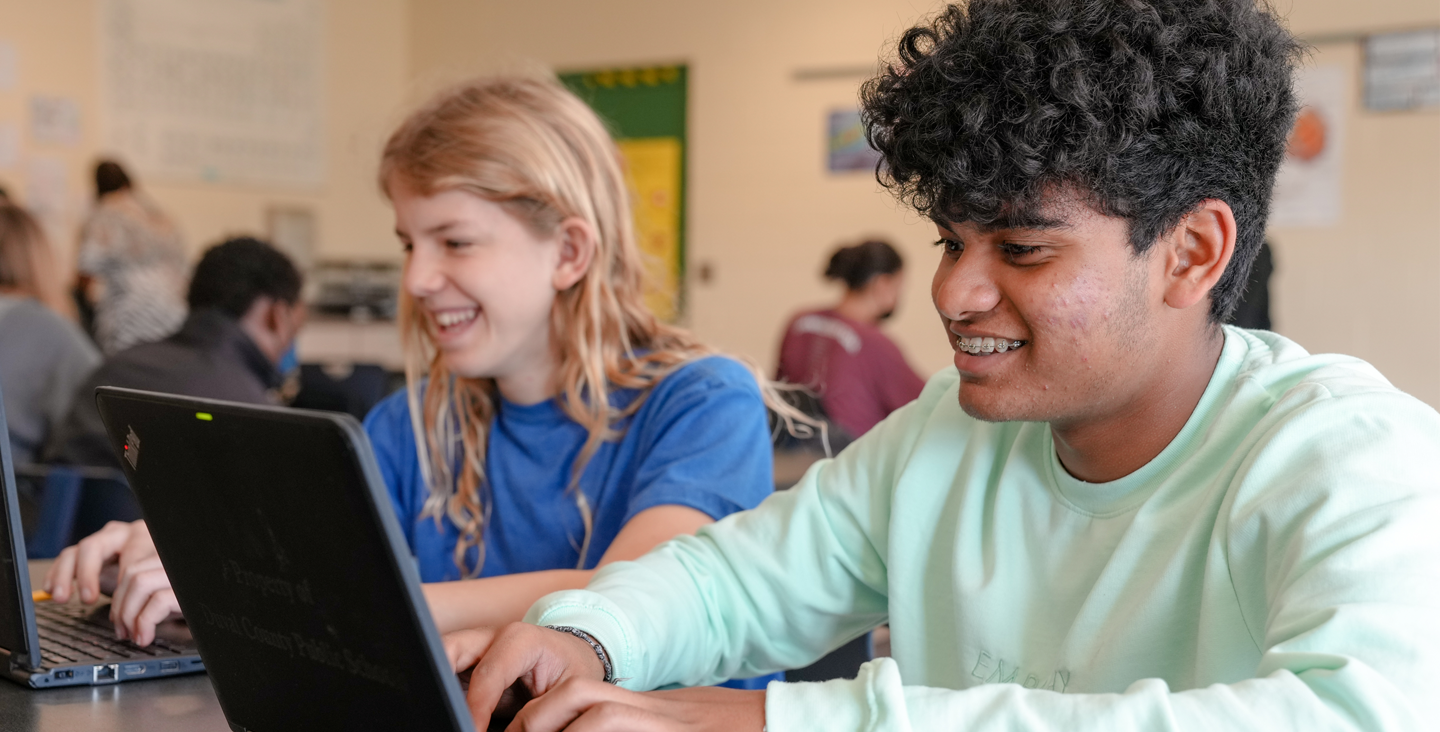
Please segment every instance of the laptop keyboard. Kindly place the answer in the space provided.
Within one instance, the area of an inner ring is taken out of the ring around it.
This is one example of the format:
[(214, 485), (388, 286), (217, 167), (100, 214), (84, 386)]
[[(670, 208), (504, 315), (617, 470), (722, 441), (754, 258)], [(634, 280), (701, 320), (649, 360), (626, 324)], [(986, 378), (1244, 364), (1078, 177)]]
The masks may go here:
[(97, 618), (95, 608), (74, 603), (61, 604), (37, 603), (35, 607), (42, 660), (48, 665), (59, 665), (106, 660), (141, 659), (182, 654), (184, 650), (158, 637), (150, 647), (141, 647), (127, 641), (115, 640), (112, 626), (101, 616)]

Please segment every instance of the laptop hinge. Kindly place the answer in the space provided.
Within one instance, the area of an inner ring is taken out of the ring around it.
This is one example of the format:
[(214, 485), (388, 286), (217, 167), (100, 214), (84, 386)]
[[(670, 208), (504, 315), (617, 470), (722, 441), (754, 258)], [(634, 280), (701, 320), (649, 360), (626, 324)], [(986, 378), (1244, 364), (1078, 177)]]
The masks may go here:
[(7, 649), (0, 648), (0, 652), (6, 659), (4, 665), (14, 670), (26, 671), (26, 672), (39, 670), (39, 666), (31, 662), (31, 658), (26, 654), (17, 654), (13, 653)]

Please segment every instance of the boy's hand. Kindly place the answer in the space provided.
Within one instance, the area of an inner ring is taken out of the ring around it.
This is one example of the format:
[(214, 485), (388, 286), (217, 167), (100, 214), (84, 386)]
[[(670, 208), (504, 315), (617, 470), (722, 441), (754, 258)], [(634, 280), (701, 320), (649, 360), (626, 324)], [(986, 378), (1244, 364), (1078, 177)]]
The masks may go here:
[(604, 669), (594, 649), (586, 642), (570, 634), (523, 623), (513, 623), (497, 631), (481, 629), (449, 633), (445, 638), (446, 653), (457, 673), (473, 665), (467, 699), (477, 729), (489, 729), (497, 718), (515, 717), (506, 729), (527, 732), (548, 732), (568, 729), (585, 732), (624, 731), (759, 732), (764, 724), (765, 693), (708, 687), (645, 693), (632, 692), (603, 682)]
[(574, 732), (761, 732), (765, 722), (766, 691), (703, 687), (639, 693), (588, 679), (572, 679), (561, 683), (549, 693), (530, 702), (516, 716), (508, 731), (549, 732), (563, 730)]
[(592, 679), (603, 685), (604, 669), (594, 649), (584, 641), (570, 634), (523, 623), (512, 623), (498, 630), (486, 629), (459, 631), (445, 636), (446, 653), (454, 669), (459, 672), (474, 664), (470, 676), (467, 700), (478, 729), (488, 729), (492, 715), (504, 717), (513, 716), (531, 698), (542, 696), (563, 682), (572, 679)]

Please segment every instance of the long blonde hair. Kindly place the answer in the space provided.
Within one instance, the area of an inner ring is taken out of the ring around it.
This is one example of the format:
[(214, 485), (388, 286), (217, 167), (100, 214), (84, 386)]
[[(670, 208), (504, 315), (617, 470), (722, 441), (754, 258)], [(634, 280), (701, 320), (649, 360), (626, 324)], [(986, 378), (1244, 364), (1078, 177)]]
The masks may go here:
[(74, 305), (66, 295), (63, 283), (47, 239), (42, 229), (30, 214), (20, 206), (4, 201), (0, 206), (0, 289), (12, 290), (33, 297), (60, 314), (73, 320), (75, 316)]
[[(383, 154), (378, 178), (387, 195), (397, 183), (421, 195), (459, 189), (499, 204), (539, 233), (549, 234), (566, 218), (578, 217), (591, 224), (598, 237), (594, 259), (579, 283), (558, 294), (550, 316), (551, 338), (557, 346), (560, 405), (567, 416), (586, 428), (589, 434), (571, 468), (568, 491), (574, 496), (585, 526), (578, 567), (584, 567), (593, 528), (591, 506), (578, 485), (581, 474), (604, 440), (618, 437), (613, 425), (638, 410), (653, 386), (682, 365), (714, 352), (684, 330), (659, 321), (642, 303), (645, 276), (617, 146), (592, 110), (555, 81), (524, 77), (497, 77), (472, 81), (442, 92), (413, 114), (391, 135)], [(492, 378), (466, 378), (450, 372), (433, 347), (432, 325), (409, 295), (401, 291), (400, 318), (411, 416), (422, 474), (430, 492), (422, 513), (438, 520), (447, 515), (460, 530), (454, 560), (465, 576), (477, 576), (484, 564), (483, 536), (491, 507), (485, 477), (486, 437), (495, 413), (496, 386)], [(749, 363), (766, 402), (792, 431), (813, 424), (779, 398), (775, 387)], [(642, 393), (622, 409), (611, 402), (611, 389), (636, 389)], [(466, 567), (465, 557), (474, 546), (480, 557), (473, 567)]]

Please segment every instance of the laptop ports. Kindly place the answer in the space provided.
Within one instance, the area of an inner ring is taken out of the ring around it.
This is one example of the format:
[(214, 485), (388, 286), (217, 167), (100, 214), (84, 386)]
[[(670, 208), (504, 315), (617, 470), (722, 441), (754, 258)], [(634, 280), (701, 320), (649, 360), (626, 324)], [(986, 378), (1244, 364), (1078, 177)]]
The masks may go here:
[(103, 664), (93, 666), (94, 682), (98, 683), (108, 681), (112, 682), (118, 680), (118, 672), (119, 668), (118, 664)]
[(160, 668), (160, 673), (171, 672), (179, 671), (179, 662), (174, 660), (170, 660), (168, 661), (161, 661)]

